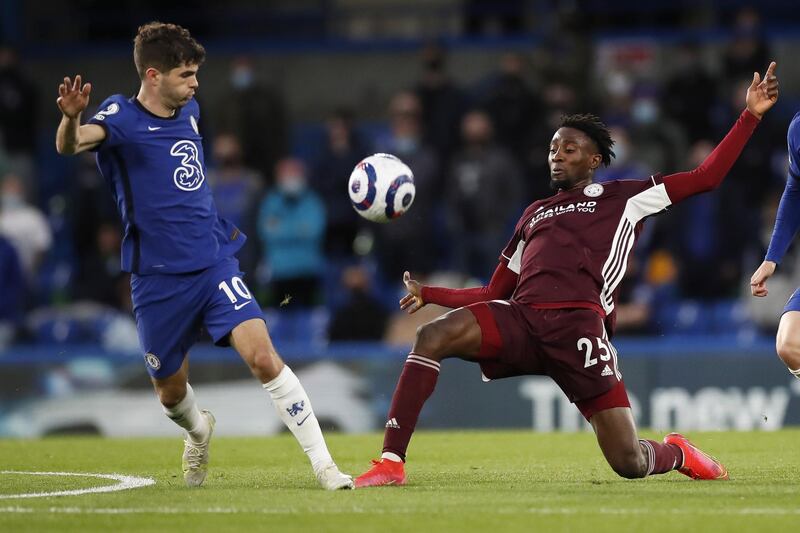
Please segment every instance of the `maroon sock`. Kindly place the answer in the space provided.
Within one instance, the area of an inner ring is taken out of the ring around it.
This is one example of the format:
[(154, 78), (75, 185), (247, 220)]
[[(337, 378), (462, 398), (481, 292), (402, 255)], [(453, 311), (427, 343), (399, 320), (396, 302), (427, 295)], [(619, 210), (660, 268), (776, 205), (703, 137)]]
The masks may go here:
[(678, 446), (674, 444), (667, 444), (650, 440), (639, 439), (639, 441), (646, 455), (648, 467), (647, 475), (666, 473), (680, 467), (683, 461), (683, 456), (682, 452)]
[(394, 393), (386, 424), (383, 451), (398, 454), (404, 461), (408, 444), (415, 428), (420, 412), (425, 402), (433, 392), (439, 375), (440, 363), (412, 352), (407, 358)]

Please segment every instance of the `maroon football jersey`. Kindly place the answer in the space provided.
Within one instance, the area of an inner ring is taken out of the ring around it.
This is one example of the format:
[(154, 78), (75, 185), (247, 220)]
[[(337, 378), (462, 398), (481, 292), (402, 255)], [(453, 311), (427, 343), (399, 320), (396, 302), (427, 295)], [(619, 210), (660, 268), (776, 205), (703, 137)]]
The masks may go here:
[(646, 180), (623, 180), (589, 184), (585, 187), (559, 192), (551, 197), (534, 202), (526, 209), (501, 257), (512, 271), (518, 273), (518, 281), (512, 299), (526, 305), (581, 303), (600, 307), (607, 315), (614, 311), (614, 294), (626, 271), (628, 258), (644, 219), (665, 209), (672, 204), (659, 175)]

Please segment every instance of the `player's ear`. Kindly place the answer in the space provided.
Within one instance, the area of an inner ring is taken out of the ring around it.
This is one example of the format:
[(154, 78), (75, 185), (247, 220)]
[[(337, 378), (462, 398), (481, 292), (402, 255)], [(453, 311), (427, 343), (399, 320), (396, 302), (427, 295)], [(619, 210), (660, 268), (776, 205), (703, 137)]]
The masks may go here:
[(146, 68), (144, 80), (151, 83), (155, 83), (158, 79), (161, 74), (157, 69), (153, 67)]
[(602, 155), (600, 154), (593, 154), (591, 157), (590, 163), (590, 167), (592, 170), (596, 170), (600, 165), (602, 162)]

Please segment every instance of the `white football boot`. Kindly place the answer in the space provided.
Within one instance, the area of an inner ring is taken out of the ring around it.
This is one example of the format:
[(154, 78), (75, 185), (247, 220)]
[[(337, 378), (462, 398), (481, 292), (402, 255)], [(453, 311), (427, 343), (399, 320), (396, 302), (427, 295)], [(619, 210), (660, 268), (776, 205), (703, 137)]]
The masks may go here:
[(329, 465), (322, 467), (315, 472), (317, 480), (324, 489), (329, 490), (353, 489), (355, 488), (353, 480), (351, 476), (343, 473), (340, 471), (335, 463), (330, 463)]
[(207, 475), (209, 456), (209, 446), (215, 423), (215, 417), (207, 410), (202, 410), (201, 415), (207, 418), (209, 426), (209, 431), (207, 439), (203, 443), (197, 444), (192, 442), (187, 435), (184, 442), (185, 446), (182, 461), (182, 465), (184, 477), (187, 486), (192, 487), (198, 487), (203, 483)]

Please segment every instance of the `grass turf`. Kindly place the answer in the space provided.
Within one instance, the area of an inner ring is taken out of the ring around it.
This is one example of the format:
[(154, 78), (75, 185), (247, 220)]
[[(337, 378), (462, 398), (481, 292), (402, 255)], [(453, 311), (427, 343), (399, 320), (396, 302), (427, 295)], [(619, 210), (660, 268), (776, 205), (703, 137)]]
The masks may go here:
[[(606, 465), (591, 434), (539, 434), (528, 432), (418, 432), (412, 442), (407, 470), (408, 485), (331, 493), (319, 490), (304, 456), (289, 435), (271, 438), (214, 438), (211, 469), (204, 488), (185, 489), (180, 472), (181, 439), (50, 438), (41, 440), (0, 440), (0, 470), (114, 473), (155, 478), (154, 486), (112, 493), (29, 499), (0, 499), (0, 531), (226, 531), (230, 530), (309, 531), (474, 531), (614, 531), (791, 531), (800, 517), (800, 429), (775, 432), (745, 433), (695, 433), (689, 435), (699, 446), (722, 459), (731, 471), (731, 482), (695, 482), (675, 472), (632, 482), (617, 477)], [(381, 436), (375, 435), (328, 435), (329, 445), (342, 470), (355, 474), (365, 471), (381, 445)], [(62, 478), (0, 474), (0, 498), (4, 495), (114, 484), (106, 479)]]

